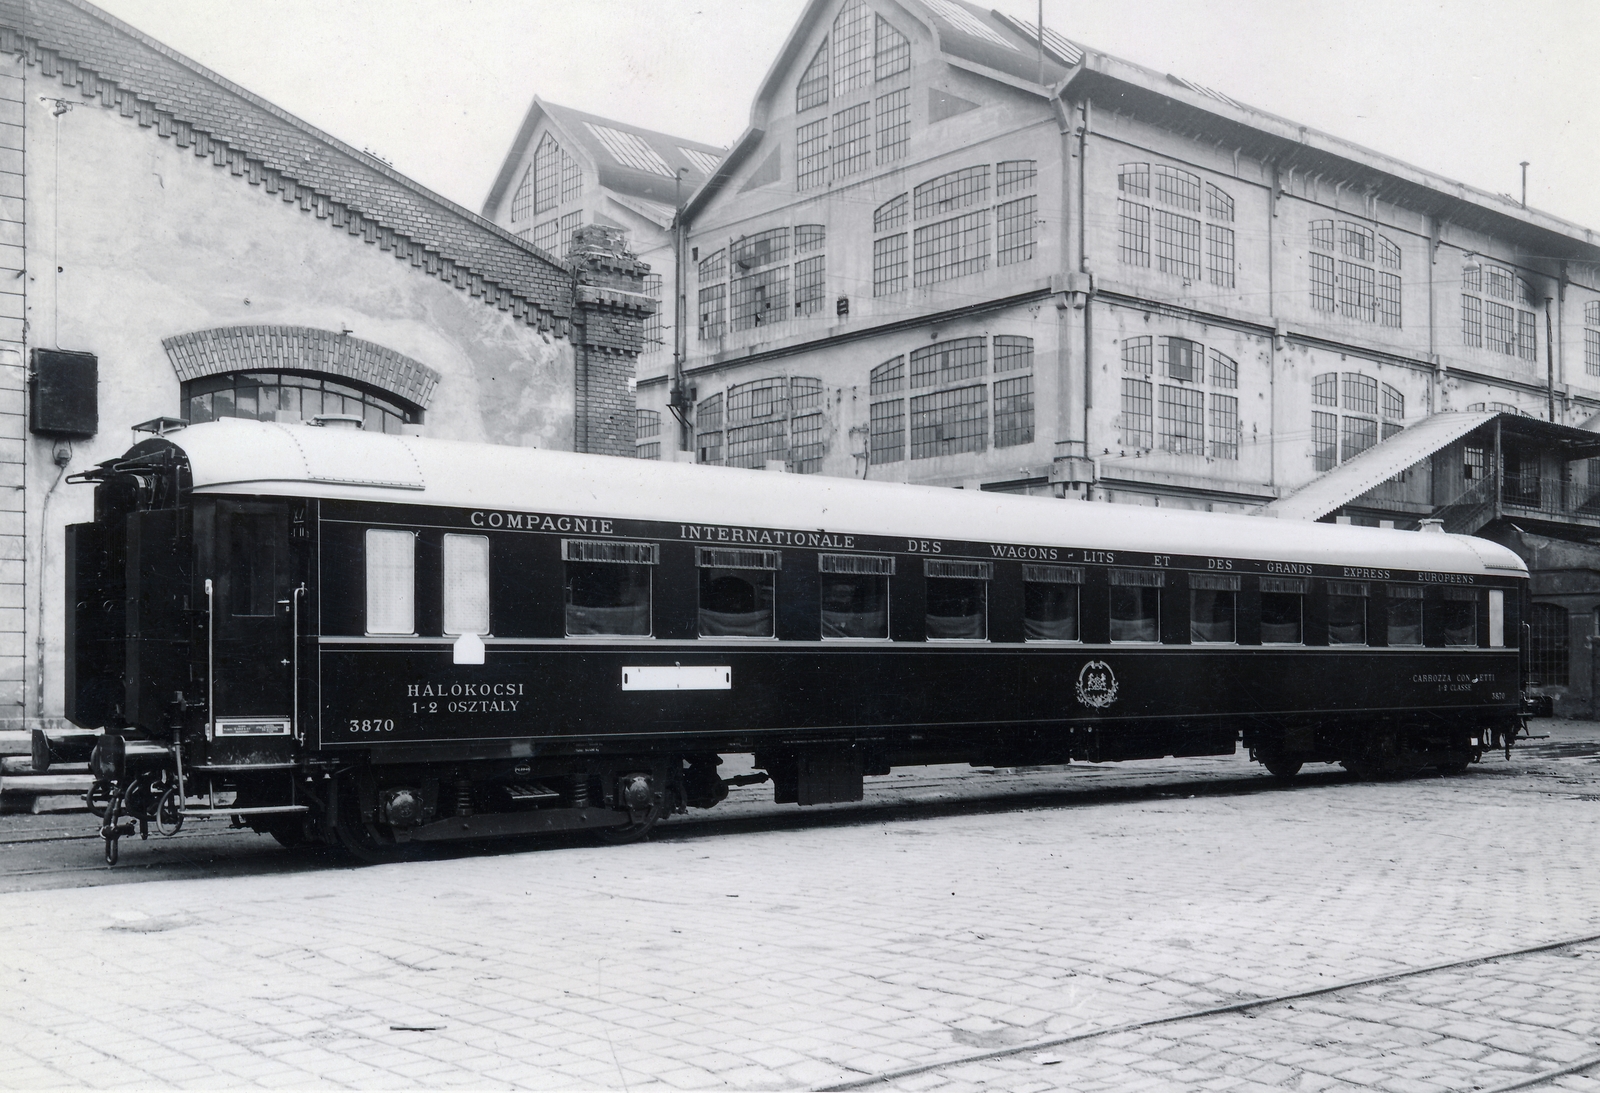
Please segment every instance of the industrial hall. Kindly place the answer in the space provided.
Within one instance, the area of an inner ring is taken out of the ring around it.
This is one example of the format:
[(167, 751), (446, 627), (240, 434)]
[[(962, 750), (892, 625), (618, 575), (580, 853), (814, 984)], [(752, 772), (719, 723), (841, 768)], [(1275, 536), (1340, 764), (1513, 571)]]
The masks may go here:
[(1508, 543), (1534, 566), (1534, 676), (1560, 712), (1588, 712), (1600, 586), (1600, 446), (1600, 246), (1590, 230), (1237, 102), (1221, 91), (1109, 57), (1049, 29), (960, 0), (818, 0), (807, 5), (754, 97), (748, 127), (708, 179), (683, 201), (674, 266), (682, 271), (680, 297), (661, 312), (668, 352), (644, 360), (638, 382), (639, 456), (1090, 500), (1416, 528), (1427, 520)]
[(0, 0), (0, 481), (0, 721), (14, 729), (57, 721), (63, 705), (63, 527), (92, 517), (91, 490), (65, 485), (68, 478), (120, 454), (141, 438), (194, 422), (236, 417), (571, 450), (633, 452), (632, 375), (650, 302), (643, 292), (644, 267), (624, 252), (619, 231), (591, 226), (552, 253), (446, 199), (81, 0)]

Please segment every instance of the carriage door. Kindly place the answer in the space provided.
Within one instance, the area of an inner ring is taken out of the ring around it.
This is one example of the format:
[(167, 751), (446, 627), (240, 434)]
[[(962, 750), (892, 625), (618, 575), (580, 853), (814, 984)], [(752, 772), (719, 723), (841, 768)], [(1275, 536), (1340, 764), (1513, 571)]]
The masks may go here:
[[(293, 707), (294, 617), (291, 589), (292, 562), (287, 503), (218, 501), (216, 509), (213, 549), (214, 702), (219, 737), (229, 735), (227, 721), (245, 718), (289, 722)], [(239, 726), (235, 730), (255, 736), (267, 726)]]

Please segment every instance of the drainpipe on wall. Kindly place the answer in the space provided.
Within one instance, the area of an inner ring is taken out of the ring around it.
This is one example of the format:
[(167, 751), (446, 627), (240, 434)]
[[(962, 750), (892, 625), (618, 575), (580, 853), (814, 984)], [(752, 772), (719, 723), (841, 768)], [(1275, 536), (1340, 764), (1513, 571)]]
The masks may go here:
[(1552, 314), (1552, 297), (1546, 297), (1545, 304), (1547, 331), (1547, 417), (1550, 422), (1555, 423), (1555, 409), (1554, 386), (1555, 375), (1554, 354), (1554, 338)]
[(673, 367), (669, 390), (669, 408), (678, 423), (678, 451), (691, 450), (691, 437), (689, 414), (691, 401), (683, 378), (683, 366), (686, 355), (686, 296), (684, 286), (684, 238), (681, 187), (686, 168), (679, 168), (675, 175), (675, 189), (674, 216), (672, 225), (674, 270)]

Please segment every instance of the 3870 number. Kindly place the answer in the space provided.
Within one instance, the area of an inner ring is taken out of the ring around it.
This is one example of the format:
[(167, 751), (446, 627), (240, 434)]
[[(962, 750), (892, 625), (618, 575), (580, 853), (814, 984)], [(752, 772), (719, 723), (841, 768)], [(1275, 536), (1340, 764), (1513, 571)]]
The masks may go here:
[(395, 726), (393, 719), (349, 719), (348, 724), (349, 731), (357, 733), (392, 732)]

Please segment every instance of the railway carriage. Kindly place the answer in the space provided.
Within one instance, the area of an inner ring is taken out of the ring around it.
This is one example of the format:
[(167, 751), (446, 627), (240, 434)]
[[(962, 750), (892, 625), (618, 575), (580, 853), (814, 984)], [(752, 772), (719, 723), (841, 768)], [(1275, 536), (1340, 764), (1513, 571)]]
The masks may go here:
[[(323, 840), (367, 857), (407, 844), (581, 829), (615, 841), (640, 837), (668, 812), (716, 805), (735, 783), (771, 780), (777, 801), (803, 805), (861, 799), (863, 779), (900, 765), (957, 762), (1010, 765), (1230, 754), (1242, 743), (1275, 775), (1289, 779), (1306, 762), (1341, 762), (1363, 773), (1425, 765), (1458, 770), (1519, 730), (1519, 638), (1528, 576), (1518, 557), (1487, 540), (685, 465), (364, 433), (356, 428), (223, 420), (148, 440), (77, 478), (95, 483), (94, 520), (67, 528), (67, 717), (86, 732), (35, 737), (37, 763), (90, 754), (110, 859), (122, 834), (206, 814), (231, 816), (286, 843)], [(759, 774), (723, 779), (719, 757), (746, 752)]]

